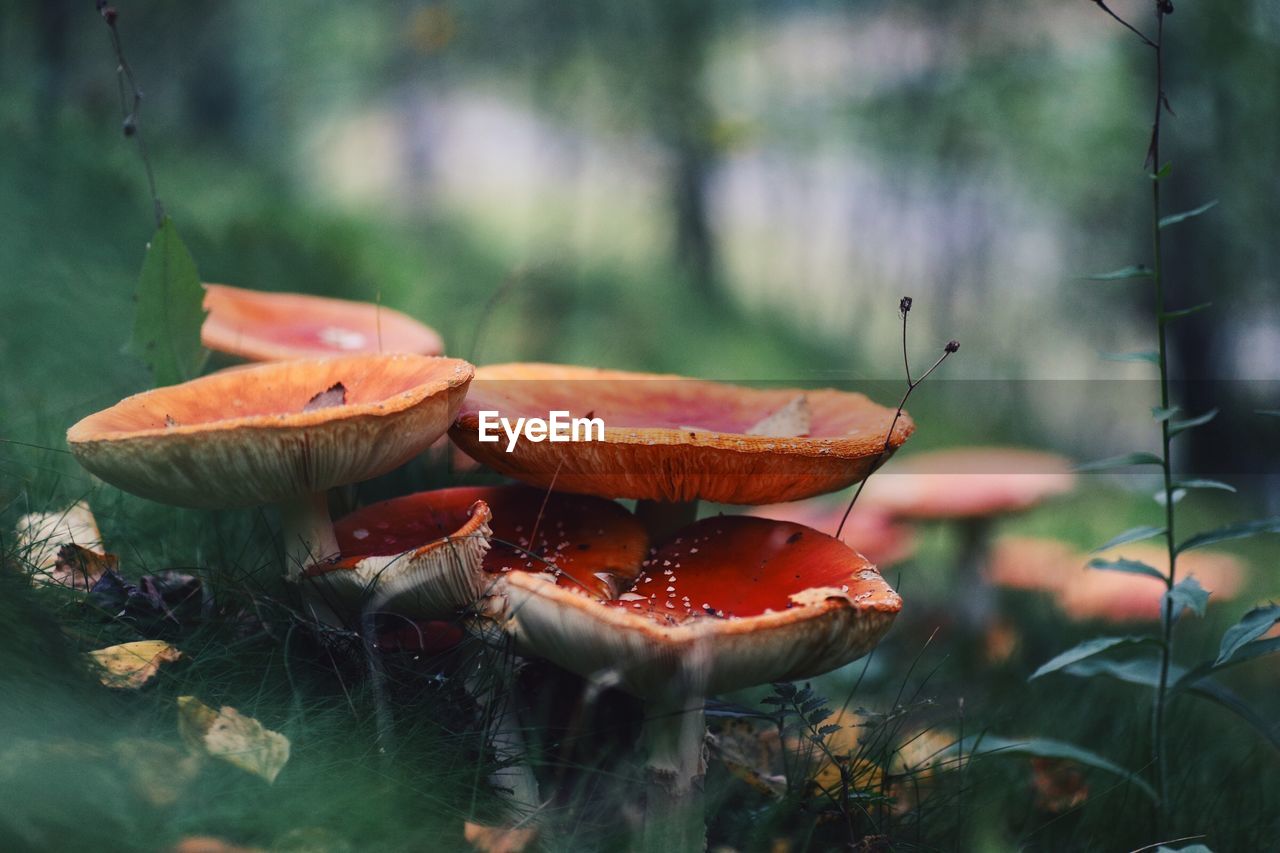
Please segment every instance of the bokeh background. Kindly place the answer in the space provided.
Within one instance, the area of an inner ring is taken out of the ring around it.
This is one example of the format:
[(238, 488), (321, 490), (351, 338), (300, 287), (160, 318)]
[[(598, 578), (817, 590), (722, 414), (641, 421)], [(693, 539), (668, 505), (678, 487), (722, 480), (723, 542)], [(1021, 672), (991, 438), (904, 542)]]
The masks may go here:
[[(1088, 1), (814, 0), (469, 0), (277, 0), (119, 0), (119, 28), (145, 98), (140, 121), (163, 201), (208, 282), (381, 301), (439, 329), (451, 354), (476, 361), (547, 360), (753, 382), (844, 384), (891, 404), (902, 394), (898, 298), (912, 295), (912, 362), (922, 364), (955, 337), (962, 349), (911, 401), (920, 428), (907, 450), (978, 443), (1042, 446), (1081, 460), (1152, 447), (1159, 437), (1148, 411), (1158, 398), (1150, 366), (1108, 361), (1098, 355), (1152, 347), (1151, 302), (1141, 283), (1091, 284), (1079, 276), (1148, 261), (1150, 185), (1143, 165), (1154, 101), (1149, 51)], [(95, 486), (64, 451), (63, 430), (76, 420), (150, 384), (145, 367), (121, 352), (132, 325), (134, 287), (154, 221), (137, 150), (120, 132), (120, 99), (108, 33), (90, 1), (0, 2), (0, 538), (17, 515), (91, 495), (104, 533), (134, 571), (273, 561), (271, 519), (261, 513), (205, 514), (162, 508)], [(1169, 22), (1166, 214), (1219, 199), (1215, 210), (1165, 233), (1171, 305), (1215, 304), (1171, 331), (1175, 395), (1188, 413), (1221, 407), (1217, 422), (1178, 440), (1178, 469), (1230, 479), (1243, 493), (1189, 498), (1186, 530), (1280, 511), (1280, 421), (1253, 415), (1280, 403), (1280, 5), (1264, 0), (1215, 4), (1183, 0)], [(1020, 646), (982, 683), (930, 639), (930, 608), (946, 608), (955, 539), (935, 529), (894, 582), (926, 618), (901, 622), (866, 676), (840, 674), (835, 693), (857, 681), (868, 707), (891, 709), (904, 672), (939, 674), (911, 696), (938, 696), (952, 733), (973, 726), (1073, 738), (1134, 767), (1144, 763), (1145, 703), (1128, 687), (1024, 683), (1029, 670), (1097, 627), (1069, 624), (1043, 600), (1015, 601)], [(243, 682), (245, 662), (204, 657), (178, 691), (200, 680), (303, 739), (294, 768), (275, 789), (274, 819), (230, 776), (208, 789), (227, 799), (152, 825), (125, 808), (126, 793), (76, 799), (116, 842), (158, 825), (163, 837), (235, 826), (259, 841), (349, 797), (334, 769), (369, 782), (406, 779), (415, 812), (391, 797), (339, 832), (434, 832), (415, 815), (462, 813), (475, 772), (450, 737), (436, 737), (429, 779), (416, 759), (386, 772), (351, 729), (347, 712), (375, 715), (320, 677), (324, 713), (305, 712), (269, 648), (260, 685)], [(1265, 780), (1276, 780), (1273, 755), (1214, 711), (1189, 715), (1173, 737), (1188, 760), (1182, 782), (1194, 801), (1184, 820), (1229, 828), (1251, 844), (1280, 830)], [(980, 841), (1131, 847), (1151, 840), (1115, 798), (1081, 818), (1025, 817), (1026, 780), (1009, 769), (959, 788), (983, 814)], [(1158, 514), (1146, 475), (1090, 476), (1074, 498), (1013, 522), (1012, 532), (1056, 537), (1082, 550)], [(35, 686), (46, 630), (25, 636), (1, 725), (26, 734), (93, 729), (102, 699)], [(1251, 567), (1246, 589), (1193, 627), (1180, 653), (1213, 655), (1217, 636), (1251, 604), (1280, 594), (1273, 541), (1238, 548)], [(170, 708), (110, 701), (104, 717), (171, 729)], [(1236, 684), (1275, 717), (1274, 664)], [(15, 815), (47, 808), (24, 778)], [(74, 760), (42, 782), (55, 793), (83, 767)], [(1113, 9), (1143, 25), (1147, 2), (1115, 0)], [(932, 841), (959, 837), (940, 816)], [(13, 591), (5, 606), (26, 609), (27, 591)], [(50, 717), (28, 718), (24, 707), (61, 708)], [(438, 483), (419, 470), (398, 486)], [(1202, 754), (1204, 728), (1224, 733)]]

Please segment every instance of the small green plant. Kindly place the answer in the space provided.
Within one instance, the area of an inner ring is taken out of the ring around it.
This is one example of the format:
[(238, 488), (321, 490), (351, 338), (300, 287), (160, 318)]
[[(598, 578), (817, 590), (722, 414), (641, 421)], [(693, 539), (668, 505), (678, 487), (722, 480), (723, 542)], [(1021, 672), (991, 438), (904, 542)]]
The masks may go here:
[[(1188, 667), (1174, 663), (1175, 629), (1184, 609), (1203, 616), (1209, 594), (1193, 577), (1178, 577), (1178, 556), (1194, 548), (1280, 530), (1280, 518), (1267, 518), (1231, 525), (1179, 539), (1176, 505), (1190, 490), (1236, 490), (1229, 484), (1209, 479), (1179, 477), (1174, 470), (1172, 448), (1175, 437), (1213, 421), (1218, 410), (1188, 416), (1171, 400), (1167, 332), (1170, 325), (1209, 307), (1208, 303), (1171, 310), (1162, 252), (1162, 232), (1212, 210), (1216, 200), (1187, 211), (1166, 215), (1162, 211), (1161, 186), (1171, 175), (1171, 164), (1160, 164), (1162, 117), (1171, 110), (1165, 87), (1166, 54), (1165, 25), (1174, 8), (1169, 0), (1154, 0), (1154, 37), (1149, 37), (1111, 10), (1102, 0), (1093, 0), (1104, 11), (1138, 37), (1154, 58), (1154, 118), (1145, 162), (1151, 187), (1151, 265), (1139, 264), (1088, 277), (1101, 282), (1142, 281), (1153, 288), (1155, 350), (1124, 354), (1121, 360), (1151, 363), (1159, 370), (1160, 400), (1151, 410), (1160, 432), (1160, 453), (1136, 452), (1083, 465), (1080, 469), (1096, 471), (1147, 465), (1160, 471), (1162, 484), (1155, 497), (1162, 510), (1163, 522), (1125, 530), (1096, 550), (1102, 550), (1147, 539), (1160, 539), (1168, 553), (1168, 573), (1142, 562), (1128, 559), (1092, 559), (1090, 569), (1147, 575), (1166, 584), (1161, 606), (1161, 629), (1155, 634), (1095, 637), (1067, 650), (1038, 668), (1031, 679), (1058, 672), (1079, 677), (1103, 676), (1147, 687), (1152, 691), (1150, 744), (1152, 784), (1139, 786), (1154, 793), (1157, 832), (1164, 832), (1175, 809), (1169, 783), (1170, 752), (1167, 742), (1167, 719), (1174, 700), (1187, 693), (1218, 703), (1258, 729), (1274, 745), (1280, 748), (1280, 738), (1268, 722), (1212, 677), (1223, 670), (1280, 649), (1280, 639), (1260, 639), (1280, 618), (1280, 606), (1273, 604), (1252, 609), (1222, 636), (1217, 657)], [(1119, 661), (1102, 656), (1113, 651), (1137, 647), (1152, 651), (1144, 657)]]
[(201, 345), (200, 334), (205, 315), (203, 307), (204, 290), (195, 263), (160, 200), (153, 168), (143, 134), (140, 119), (143, 95), (125, 55), (118, 25), (119, 12), (103, 0), (97, 0), (96, 7), (108, 29), (115, 58), (122, 117), (121, 129), (124, 136), (134, 141), (143, 165), (152, 202), (156, 231), (149, 243), (136, 291), (137, 306), (133, 330), (125, 351), (144, 362), (150, 368), (156, 386), (172, 385), (198, 376), (209, 354)]

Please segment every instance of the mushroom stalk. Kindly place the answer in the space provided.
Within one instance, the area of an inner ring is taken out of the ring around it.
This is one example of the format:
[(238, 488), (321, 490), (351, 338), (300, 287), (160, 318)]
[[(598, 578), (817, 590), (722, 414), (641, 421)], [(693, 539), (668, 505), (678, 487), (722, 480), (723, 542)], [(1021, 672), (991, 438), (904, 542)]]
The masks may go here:
[(306, 567), (334, 558), (340, 553), (329, 512), (327, 494), (322, 491), (302, 495), (280, 503), (285, 544), (285, 559), (286, 577), (292, 581), (298, 581)]
[(506, 804), (514, 826), (526, 822), (537, 812), (541, 803), (537, 779), (529, 763), (524, 738), (515, 712), (513, 694), (508, 683), (500, 691), (492, 673), (486, 676), (472, 676), (466, 687), (475, 701), (491, 715), (487, 725), (489, 740), (495, 755), (501, 766), (489, 775), (489, 782)]
[(645, 526), (653, 542), (658, 543), (664, 541), (678, 530), (691, 524), (697, 519), (698, 509), (698, 500), (679, 502), (663, 502), (643, 499), (637, 501), (635, 513)]
[(704, 696), (686, 696), (650, 701), (641, 739), (646, 752), (646, 811), (641, 847), (647, 853), (681, 853), (704, 850), (706, 846), (705, 818), (703, 812), (703, 788), (706, 765)]
[(962, 619), (966, 628), (973, 629), (983, 628), (990, 620), (995, 610), (994, 593), (985, 575), (986, 565), (989, 559), (991, 526), (989, 519), (983, 518), (964, 519), (959, 525), (960, 543), (957, 575), (964, 587), (960, 603)]

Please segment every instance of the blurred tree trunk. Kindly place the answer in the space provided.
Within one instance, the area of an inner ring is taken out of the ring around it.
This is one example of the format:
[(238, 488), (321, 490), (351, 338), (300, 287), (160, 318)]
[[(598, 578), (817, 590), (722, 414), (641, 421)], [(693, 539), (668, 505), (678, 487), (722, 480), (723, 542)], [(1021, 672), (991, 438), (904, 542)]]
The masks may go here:
[[(47, 129), (51, 125), (64, 98), (66, 73), (68, 36), (71, 24), (72, 0), (42, 0), (37, 5), (38, 10), (36, 20), (39, 55), (39, 85), (37, 107), (40, 124)], [(90, 13), (93, 8), (86, 6)]]
[(650, 110), (658, 136), (671, 153), (670, 200), (672, 208), (674, 260), (704, 297), (720, 298), (718, 258), (710, 216), (708, 197), (715, 164), (714, 118), (712, 109), (702, 89), (707, 56), (716, 21), (714, 3), (695, 0), (668, 0), (653, 7), (658, 22), (653, 34), (654, 89)]

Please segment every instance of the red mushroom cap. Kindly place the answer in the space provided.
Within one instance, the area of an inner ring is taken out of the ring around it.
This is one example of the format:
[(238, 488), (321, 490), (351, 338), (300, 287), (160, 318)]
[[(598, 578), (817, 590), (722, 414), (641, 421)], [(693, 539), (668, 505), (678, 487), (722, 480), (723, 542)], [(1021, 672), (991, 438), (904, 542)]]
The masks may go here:
[[(763, 504), (798, 499), (841, 489), (865, 477), (881, 455), (895, 413), (860, 394), (831, 390), (759, 389), (671, 376), (532, 363), (481, 367), (463, 410), (450, 435), (469, 456), (506, 475), (539, 486), (605, 497), (677, 502), (705, 500), (734, 504)], [(509, 453), (505, 442), (479, 442), (479, 412), (491, 410), (511, 420), (523, 416), (546, 418), (551, 411), (568, 411), (574, 417), (598, 417), (605, 423), (605, 441), (544, 442), (518, 441)], [(903, 443), (915, 427), (905, 413), (893, 428), (890, 453)]]
[(204, 306), (208, 313), (201, 331), (202, 344), (208, 349), (253, 361), (271, 361), (345, 354), (407, 353), (430, 356), (443, 354), (443, 342), (436, 331), (399, 311), (375, 304), (292, 293), (264, 292), (217, 284), (206, 284)]
[(522, 648), (583, 675), (614, 671), (625, 688), (647, 699), (678, 691), (693, 679), (708, 693), (821, 674), (866, 654), (879, 640), (901, 608), (901, 599), (866, 560), (832, 537), (795, 524), (739, 516), (706, 519), (688, 527), (653, 554), (632, 590), (605, 604), (530, 575), (514, 572), (503, 579), (508, 603), (506, 626)]
[(140, 393), (85, 418), (69, 429), (66, 438), (78, 461), (92, 473), (123, 489), (160, 502), (199, 508), (230, 508), (275, 502), (378, 476), (408, 461), (442, 435), (460, 407), (474, 368), (463, 360), (403, 355), (364, 355), (270, 363), (216, 373), (181, 384)]
[(986, 517), (1025, 510), (1051, 497), (1068, 492), (1074, 487), (1075, 479), (1069, 460), (1055, 454), (1014, 448), (959, 448), (912, 455), (888, 467), (866, 484), (859, 506), (878, 508), (904, 518), (937, 520)]
[[(887, 566), (907, 560), (915, 553), (916, 543), (915, 529), (885, 511), (860, 504), (849, 514), (840, 539), (877, 566)], [(836, 503), (820, 498), (752, 508), (747, 514), (758, 517), (791, 522), (834, 534), (846, 510), (847, 502)]]
[[(1092, 555), (1081, 554), (1060, 541), (1028, 537), (1002, 537), (995, 545), (988, 571), (992, 583), (1012, 588), (1044, 591), (1052, 594), (1061, 608), (1072, 620), (1098, 619), (1111, 622), (1154, 621), (1160, 619), (1165, 586), (1157, 579), (1145, 575), (1088, 568), (1087, 563), (1094, 557), (1106, 560), (1127, 559), (1144, 563), (1166, 574), (1169, 566), (1167, 550), (1148, 544), (1129, 544)], [(1233, 555), (1196, 549), (1178, 556), (1179, 577), (1194, 577), (1219, 600), (1232, 598), (1240, 592), (1246, 571), (1243, 563)]]
[(587, 496), (550, 493), (522, 485), (484, 487), (459, 487), (418, 493), (369, 505), (339, 520), (334, 526), (343, 561), (353, 563), (371, 557), (400, 555), (455, 533), (470, 517), (473, 505), (481, 501), (492, 512), (490, 547), (481, 565), (490, 576), (515, 571), (552, 572), (561, 586), (587, 591), (605, 599), (630, 585), (639, 572), (649, 543), (642, 524), (620, 504)]

